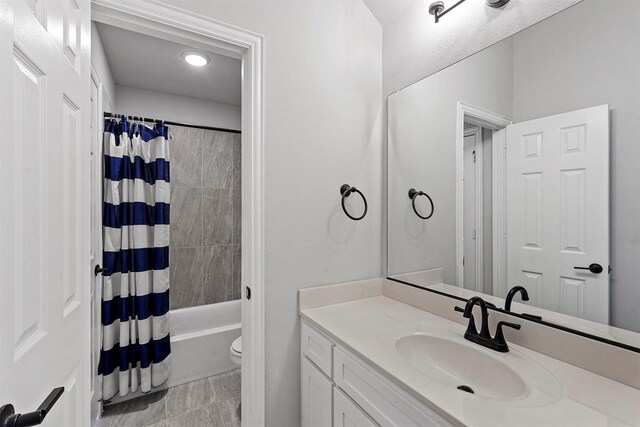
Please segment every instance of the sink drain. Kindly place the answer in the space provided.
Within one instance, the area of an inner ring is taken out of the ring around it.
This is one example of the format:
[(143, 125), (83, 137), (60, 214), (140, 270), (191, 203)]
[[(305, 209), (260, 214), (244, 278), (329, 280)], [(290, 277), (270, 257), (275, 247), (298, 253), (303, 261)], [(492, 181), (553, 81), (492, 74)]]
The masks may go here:
[(461, 385), (457, 387), (457, 389), (471, 394), (474, 394), (474, 392), (472, 388), (466, 385)]

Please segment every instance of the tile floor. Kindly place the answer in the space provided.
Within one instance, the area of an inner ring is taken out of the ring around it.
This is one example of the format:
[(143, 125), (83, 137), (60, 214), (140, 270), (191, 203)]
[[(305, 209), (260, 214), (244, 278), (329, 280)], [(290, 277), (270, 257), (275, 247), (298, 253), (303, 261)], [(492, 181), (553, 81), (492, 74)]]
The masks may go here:
[(199, 427), (203, 426), (240, 427), (240, 418), (239, 407), (241, 399), (240, 386), (240, 369), (218, 375), (140, 397), (136, 399), (105, 407), (103, 415), (99, 422), (97, 427)]

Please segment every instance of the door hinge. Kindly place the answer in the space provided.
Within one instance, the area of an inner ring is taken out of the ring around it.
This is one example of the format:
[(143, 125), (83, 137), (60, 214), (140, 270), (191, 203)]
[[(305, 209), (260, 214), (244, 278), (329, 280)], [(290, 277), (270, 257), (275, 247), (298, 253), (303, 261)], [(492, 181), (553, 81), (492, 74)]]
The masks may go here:
[(245, 289), (246, 299), (249, 300), (251, 299), (251, 288), (247, 286), (246, 288), (245, 286)]
[(476, 229), (473, 229), (472, 236), (475, 241), (476, 238)]
[(474, 149), (473, 154), (473, 162), (476, 163), (476, 152)]

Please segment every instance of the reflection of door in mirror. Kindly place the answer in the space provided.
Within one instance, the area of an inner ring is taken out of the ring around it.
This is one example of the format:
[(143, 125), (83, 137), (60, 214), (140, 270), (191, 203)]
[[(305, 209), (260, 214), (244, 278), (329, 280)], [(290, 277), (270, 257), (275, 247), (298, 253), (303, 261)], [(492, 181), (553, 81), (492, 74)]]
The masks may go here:
[(463, 247), (464, 288), (480, 292), (485, 292), (484, 285), (491, 282), (485, 279), (485, 240), (490, 240), (490, 233), (488, 239), (484, 239), (484, 231), (485, 216), (490, 216), (490, 212), (485, 212), (484, 208), (485, 190), (486, 185), (485, 178), (486, 172), (490, 172), (490, 168), (485, 171), (483, 143), (483, 135), (486, 131), (477, 126), (465, 124), (465, 133), (463, 143), (463, 215), (464, 219), (463, 242)]
[(464, 289), (482, 291), (482, 277), (480, 273), (482, 268), (482, 240), (478, 232), (478, 223), (482, 221), (482, 212), (480, 208), (482, 199), (482, 190), (481, 181), (482, 167), (477, 162), (481, 145), (480, 128), (475, 127), (465, 130), (463, 152), (463, 189), (464, 193), (463, 202), (464, 229), (463, 234), (463, 241), (464, 251), (463, 260), (464, 276)]
[[(609, 322), (609, 277), (607, 270), (609, 261), (609, 110), (607, 105), (595, 107), (513, 124), (507, 127), (507, 205), (507, 286), (521, 285), (527, 288), (532, 305), (602, 323)], [(575, 267), (588, 266), (593, 263), (602, 265), (604, 271), (597, 273)]]
[(493, 294), (492, 192), (492, 130), (465, 122), (463, 146), (463, 246), (463, 288), (484, 293)]

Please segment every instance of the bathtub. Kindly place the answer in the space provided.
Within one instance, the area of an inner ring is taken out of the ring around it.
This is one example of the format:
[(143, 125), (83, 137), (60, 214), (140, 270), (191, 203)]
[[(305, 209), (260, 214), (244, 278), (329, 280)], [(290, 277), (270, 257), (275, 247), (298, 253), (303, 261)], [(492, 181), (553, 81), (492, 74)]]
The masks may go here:
[[(233, 341), (241, 335), (241, 300), (232, 301), (170, 311), (171, 357), (171, 369), (168, 381), (162, 386), (153, 390), (158, 391), (239, 368), (230, 360), (230, 347)], [(139, 390), (124, 397), (117, 396), (103, 405), (109, 405), (119, 403), (143, 395)]]
[(170, 326), (172, 357), (171, 371), (166, 387), (171, 387), (232, 370), (239, 367), (230, 360), (230, 347), (233, 341), (241, 335), (241, 300), (225, 302), (170, 311)]

